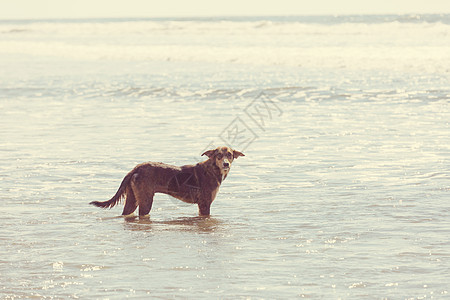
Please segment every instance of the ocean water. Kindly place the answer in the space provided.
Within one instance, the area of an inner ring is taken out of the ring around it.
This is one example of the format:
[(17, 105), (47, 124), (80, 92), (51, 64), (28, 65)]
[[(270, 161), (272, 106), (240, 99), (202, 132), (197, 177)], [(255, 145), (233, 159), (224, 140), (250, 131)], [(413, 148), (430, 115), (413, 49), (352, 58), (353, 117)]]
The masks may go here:
[[(279, 17), (174, 19), (0, 20), (0, 298), (75, 298), (110, 299), (134, 298), (251, 299), (446, 299), (450, 294), (450, 15), (413, 15), (409, 16)], [(227, 144), (247, 154), (236, 160), (211, 209), (211, 218), (199, 218), (196, 207), (158, 193), (149, 218), (123, 218), (121, 206), (105, 211), (87, 204), (111, 198), (125, 175), (138, 163), (155, 160), (178, 165), (200, 162), (203, 150)]]

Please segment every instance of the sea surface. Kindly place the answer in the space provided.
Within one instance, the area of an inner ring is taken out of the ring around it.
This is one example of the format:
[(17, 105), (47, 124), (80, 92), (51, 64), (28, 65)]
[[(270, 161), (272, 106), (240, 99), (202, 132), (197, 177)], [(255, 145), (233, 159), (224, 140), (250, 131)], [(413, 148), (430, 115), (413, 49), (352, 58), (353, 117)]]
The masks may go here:
[[(370, 16), (264, 17), (154, 19), (9, 20), (0, 22), (0, 299), (40, 298), (47, 299), (75, 298), (96, 299), (151, 298), (226, 299), (449, 299), (450, 293), (450, 15), (382, 15)], [(235, 161), (211, 209), (211, 218), (199, 218), (197, 207), (157, 193), (149, 218), (121, 217), (122, 206), (105, 211), (89, 205), (89, 201), (105, 201), (115, 194), (124, 176), (138, 163), (152, 161), (181, 165), (202, 161), (203, 151), (226, 144), (246, 154)]]

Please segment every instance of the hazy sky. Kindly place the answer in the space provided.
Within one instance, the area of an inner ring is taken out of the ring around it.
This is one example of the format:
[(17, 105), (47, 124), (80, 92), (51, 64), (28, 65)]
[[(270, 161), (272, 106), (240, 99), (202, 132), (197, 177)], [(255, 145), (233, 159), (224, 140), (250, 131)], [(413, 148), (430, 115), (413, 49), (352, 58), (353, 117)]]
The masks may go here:
[(75, 18), (98, 17), (152, 17), (175, 16), (217, 16), (240, 15), (300, 15), (323, 14), (385, 14), (390, 13), (394, 14), (415, 13), (450, 13), (450, 0), (296, 0), (224, 0), (220, 1), (208, 0), (77, 0), (0, 0), (0, 19), (35, 18)]

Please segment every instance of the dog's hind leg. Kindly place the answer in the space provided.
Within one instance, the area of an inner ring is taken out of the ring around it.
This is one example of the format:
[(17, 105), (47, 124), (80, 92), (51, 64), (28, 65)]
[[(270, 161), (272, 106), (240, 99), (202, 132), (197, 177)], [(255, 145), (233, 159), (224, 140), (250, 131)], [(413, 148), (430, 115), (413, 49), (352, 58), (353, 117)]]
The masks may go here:
[(139, 208), (139, 216), (143, 216), (149, 214), (150, 210), (151, 210), (153, 201), (154, 191), (151, 185), (141, 179), (138, 174), (134, 174), (131, 183), (131, 188), (136, 199), (136, 203)]
[(154, 194), (145, 195), (145, 198), (139, 200), (139, 216), (143, 216), (148, 215), (152, 207), (153, 199)]
[(136, 210), (137, 206), (137, 203), (135, 195), (131, 186), (127, 186), (126, 191), (126, 200), (122, 214), (123, 215), (128, 215), (132, 213)]

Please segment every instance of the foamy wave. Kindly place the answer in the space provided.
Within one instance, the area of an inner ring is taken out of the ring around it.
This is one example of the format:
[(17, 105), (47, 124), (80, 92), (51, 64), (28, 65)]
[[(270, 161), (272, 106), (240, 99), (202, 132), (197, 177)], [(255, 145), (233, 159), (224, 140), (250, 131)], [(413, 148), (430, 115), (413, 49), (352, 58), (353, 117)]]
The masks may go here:
[(228, 35), (244, 35), (248, 34), (265, 35), (296, 35), (300, 34), (327, 35), (383, 34), (403, 36), (404, 32), (419, 34), (419, 35), (428, 34), (448, 35), (450, 25), (441, 22), (431, 23), (403, 23), (398, 21), (378, 23), (357, 23), (347, 22), (335, 24), (291, 22), (277, 22), (266, 20), (260, 21), (242, 21), (238, 22), (228, 21), (217, 21), (213, 22), (199, 21), (134, 21), (110, 22), (106, 21), (94, 22), (38, 22), (16, 23), (0, 23), (0, 33), (13, 33), (32, 32), (36, 34), (61, 34), (65, 36), (84, 36), (133, 34), (142, 35), (175, 34)]

